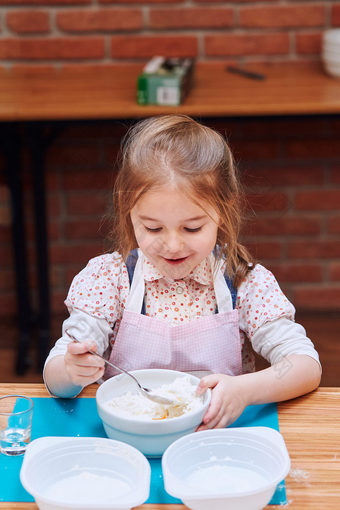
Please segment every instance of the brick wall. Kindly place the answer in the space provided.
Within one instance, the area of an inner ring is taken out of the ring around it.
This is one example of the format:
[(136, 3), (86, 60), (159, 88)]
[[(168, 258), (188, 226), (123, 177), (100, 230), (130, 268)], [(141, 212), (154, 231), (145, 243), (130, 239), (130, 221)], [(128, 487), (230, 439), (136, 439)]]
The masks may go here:
[[(225, 133), (233, 150), (247, 192), (249, 207), (248, 218), (244, 226), (243, 239), (259, 260), (274, 272), (284, 290), (299, 310), (328, 311), (340, 311), (340, 120), (334, 117), (317, 117), (214, 120), (205, 122)], [(108, 122), (70, 123), (54, 141), (47, 153), (47, 192), (49, 227), (49, 249), (51, 268), (52, 305), (55, 313), (64, 311), (63, 301), (73, 276), (94, 256), (106, 250), (105, 236), (110, 224), (110, 194), (114, 176), (113, 166), (121, 137), (125, 132), (128, 123)], [(14, 275), (12, 265), (10, 218), (8, 206), (8, 195), (4, 182), (0, 182), (0, 317), (11, 317), (15, 315)], [(25, 181), (25, 204), (27, 212), (28, 255), (31, 269), (31, 283), (35, 300), (35, 267), (34, 234), (31, 211), (31, 186), (28, 171)]]
[(61, 65), (69, 63), (78, 65), (84, 63), (106, 64), (140, 59), (145, 60), (156, 54), (163, 54), (167, 56), (195, 56), (200, 60), (230, 59), (235, 61), (319, 59), (321, 34), (325, 28), (340, 26), (340, 5), (338, 0), (239, 0), (231, 1), (215, 0), (4, 0), (0, 0), (0, 65), (42, 65), (50, 64)]

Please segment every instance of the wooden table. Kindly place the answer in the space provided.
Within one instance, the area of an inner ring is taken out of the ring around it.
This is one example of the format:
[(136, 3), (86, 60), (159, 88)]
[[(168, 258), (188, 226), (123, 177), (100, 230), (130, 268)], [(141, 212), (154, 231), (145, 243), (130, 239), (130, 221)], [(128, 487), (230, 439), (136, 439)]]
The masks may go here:
[[(340, 388), (320, 388), (310, 394), (278, 405), (278, 411), (280, 431), (284, 437), (291, 459), (291, 472), (286, 478), (286, 488), (289, 509), (300, 510), (339, 510), (340, 506)], [(2, 384), (0, 388), (0, 396), (11, 393), (18, 393), (33, 397), (48, 397), (47, 392), (42, 384)], [(38, 507), (33, 503), (0, 503), (0, 509), (13, 510), (32, 510)], [(184, 510), (184, 505), (168, 505), (146, 504), (137, 508), (141, 510)], [(83, 391), (80, 397), (94, 397), (97, 386), (92, 385)], [(282, 506), (266, 506), (268, 510), (278, 509)]]
[(143, 64), (126, 64), (100, 69), (84, 69), (40, 70), (0, 70), (0, 121), (10, 121), (115, 119), (138, 118), (158, 114), (178, 112), (193, 116), (208, 117), (332, 114), (340, 113), (340, 80), (326, 75), (320, 63), (304, 63), (256, 64), (248, 65), (247, 69), (263, 73), (267, 78), (261, 82), (226, 72), (226, 63), (201, 63), (196, 66), (195, 77), (195, 85), (183, 105), (178, 107), (152, 106), (140, 106), (136, 104), (136, 79), (142, 68)]

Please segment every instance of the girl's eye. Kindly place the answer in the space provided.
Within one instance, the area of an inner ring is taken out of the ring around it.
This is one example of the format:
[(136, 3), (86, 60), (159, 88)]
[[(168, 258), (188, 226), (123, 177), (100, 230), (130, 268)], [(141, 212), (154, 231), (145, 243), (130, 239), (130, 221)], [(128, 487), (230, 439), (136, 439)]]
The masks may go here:
[(161, 227), (155, 228), (150, 228), (145, 226), (145, 229), (149, 232), (151, 232), (155, 233), (161, 231)]
[(191, 233), (200, 231), (202, 227), (192, 228), (188, 228), (186, 227), (185, 229), (186, 231)]

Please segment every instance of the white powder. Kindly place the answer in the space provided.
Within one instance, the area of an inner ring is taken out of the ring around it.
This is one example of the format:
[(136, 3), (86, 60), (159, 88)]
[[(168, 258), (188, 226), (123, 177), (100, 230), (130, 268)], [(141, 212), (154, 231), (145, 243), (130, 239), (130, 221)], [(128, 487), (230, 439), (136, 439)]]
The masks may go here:
[(153, 393), (166, 398), (172, 399), (176, 403), (169, 405), (160, 404), (152, 401), (145, 397), (139, 392), (134, 393), (128, 392), (105, 403), (110, 407), (114, 409), (116, 414), (121, 416), (130, 417), (136, 417), (148, 420), (150, 419), (157, 420), (168, 418), (174, 418), (198, 409), (202, 406), (203, 397), (195, 394), (197, 387), (192, 384), (190, 376), (178, 377), (170, 384), (165, 384), (158, 388), (153, 388)]
[(96, 505), (104, 503), (111, 503), (115, 501), (125, 494), (130, 491), (130, 486), (125, 482), (117, 478), (103, 475), (99, 475), (86, 471), (84, 471), (76, 475), (63, 478), (49, 486), (44, 492), (44, 496), (65, 504), (78, 503), (76, 504), (88, 503)]
[(255, 471), (243, 467), (239, 467), (228, 465), (219, 465), (215, 464), (207, 467), (202, 467), (195, 470), (185, 479), (189, 486), (201, 493), (218, 495), (222, 494), (243, 492), (257, 489), (265, 485), (269, 481), (262, 475)]

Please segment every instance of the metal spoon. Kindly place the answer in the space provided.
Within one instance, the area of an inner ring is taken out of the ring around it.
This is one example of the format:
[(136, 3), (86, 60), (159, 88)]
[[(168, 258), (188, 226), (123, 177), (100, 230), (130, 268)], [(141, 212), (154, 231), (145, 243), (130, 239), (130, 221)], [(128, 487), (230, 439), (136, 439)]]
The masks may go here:
[[(105, 363), (114, 368), (126, 374), (133, 379), (138, 386), (140, 391), (143, 396), (155, 402), (166, 405), (170, 405), (177, 404), (177, 401), (176, 401), (154, 394), (152, 389), (147, 388), (143, 387), (136, 378), (132, 374), (125, 370), (110, 362), (102, 356), (96, 352), (92, 350), (88, 350), (88, 352), (104, 360)], [(65, 331), (68, 336), (74, 341), (79, 343), (83, 343), (77, 339), (66, 329)]]

